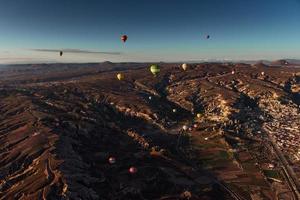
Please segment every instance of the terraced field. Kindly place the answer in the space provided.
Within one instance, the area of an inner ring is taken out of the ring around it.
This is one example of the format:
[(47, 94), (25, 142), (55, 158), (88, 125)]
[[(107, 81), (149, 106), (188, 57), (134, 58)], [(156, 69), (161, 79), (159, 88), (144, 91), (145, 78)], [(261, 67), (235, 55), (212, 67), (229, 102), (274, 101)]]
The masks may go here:
[[(300, 107), (299, 91), (295, 89), (300, 86), (300, 69), (292, 66), (268, 66), (262, 63), (255, 64), (211, 63), (191, 64), (187, 71), (183, 71), (178, 64), (161, 63), (161, 72), (157, 77), (153, 77), (148, 68), (149, 64), (128, 63), (116, 64), (107, 62), (100, 64), (87, 64), (77, 65), (65, 64), (12, 66), (2, 69), (0, 79), (0, 199), (170, 199), (299, 199), (300, 157), (296, 147), (299, 143), (300, 134), (296, 126), (299, 125)], [(117, 73), (124, 74), (124, 80), (119, 81), (115, 78)], [(129, 173), (130, 166), (137, 169), (137, 173)], [(117, 161), (113, 164), (108, 161), (112, 156)], [(278, 154), (278, 149), (285, 158), (285, 163)], [(283, 140), (281, 134), (287, 135)], [(182, 130), (184, 125), (188, 130)]]

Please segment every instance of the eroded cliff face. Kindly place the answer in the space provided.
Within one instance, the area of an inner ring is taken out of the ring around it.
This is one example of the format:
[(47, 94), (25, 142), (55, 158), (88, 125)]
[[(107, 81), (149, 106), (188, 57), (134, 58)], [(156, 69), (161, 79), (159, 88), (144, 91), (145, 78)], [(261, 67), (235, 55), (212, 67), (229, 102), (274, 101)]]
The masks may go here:
[[(206, 64), (192, 65), (186, 72), (171, 64), (164, 65), (160, 76), (153, 78), (146, 68), (124, 71), (125, 81), (116, 81), (115, 72), (91, 72), (79, 77), (80, 68), (75, 70), (76, 78), (61, 76), (52, 81), (56, 72), (42, 74), (38, 73), (39, 81), (35, 78), (36, 73), (27, 78), (17, 74), (2, 81), (0, 88), (0, 199), (6, 199), (189, 199), (244, 198), (255, 197), (263, 199), (271, 199), (278, 193), (289, 190), (285, 180), (281, 180), (280, 186), (266, 181), (266, 177), (262, 170), (265, 165), (276, 161), (276, 156), (271, 156), (264, 133), (266, 126), (284, 154), (295, 167), (299, 167), (299, 152), (300, 126), (298, 96), (299, 78), (297, 68), (271, 67), (263, 65), (229, 64)], [(127, 171), (132, 165), (138, 169), (137, 174), (131, 174)], [(116, 163), (111, 165), (108, 161), (109, 157), (116, 157)], [(270, 158), (259, 156), (269, 152)], [(188, 131), (182, 131), (183, 124), (187, 126)], [(259, 181), (259, 186), (253, 184)], [(287, 192), (282, 195), (292, 195)], [(201, 112), (201, 117), (196, 116)]]

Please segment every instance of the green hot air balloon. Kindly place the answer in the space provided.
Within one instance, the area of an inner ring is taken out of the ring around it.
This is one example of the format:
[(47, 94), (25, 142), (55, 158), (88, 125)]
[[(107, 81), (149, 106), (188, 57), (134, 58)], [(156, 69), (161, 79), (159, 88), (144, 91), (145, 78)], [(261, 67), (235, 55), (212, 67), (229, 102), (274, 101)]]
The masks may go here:
[(151, 65), (150, 69), (151, 73), (155, 76), (157, 76), (157, 75), (160, 71), (160, 67), (157, 65)]

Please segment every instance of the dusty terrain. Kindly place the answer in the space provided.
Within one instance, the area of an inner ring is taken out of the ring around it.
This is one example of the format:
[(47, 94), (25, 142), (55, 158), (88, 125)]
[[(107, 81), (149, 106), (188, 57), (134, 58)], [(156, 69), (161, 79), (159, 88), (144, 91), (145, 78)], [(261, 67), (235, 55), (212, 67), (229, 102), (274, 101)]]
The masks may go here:
[[(262, 63), (253, 64), (211, 63), (191, 64), (186, 72), (177, 64), (160, 63), (161, 72), (157, 77), (153, 77), (148, 68), (150, 64), (128, 63), (116, 64), (108, 62), (97, 64), (60, 64), (38, 65), (21, 65), (0, 67), (0, 199), (128, 199), (271, 199), (299, 199), (300, 157), (300, 68), (284, 61), (276, 61), (273, 66)], [(121, 82), (116, 79), (116, 73), (123, 73), (125, 78)], [(133, 165), (138, 171), (132, 175), (127, 170)], [(117, 161), (113, 164), (108, 163), (111, 156)], [(184, 125), (189, 128), (185, 131), (181, 130)]]

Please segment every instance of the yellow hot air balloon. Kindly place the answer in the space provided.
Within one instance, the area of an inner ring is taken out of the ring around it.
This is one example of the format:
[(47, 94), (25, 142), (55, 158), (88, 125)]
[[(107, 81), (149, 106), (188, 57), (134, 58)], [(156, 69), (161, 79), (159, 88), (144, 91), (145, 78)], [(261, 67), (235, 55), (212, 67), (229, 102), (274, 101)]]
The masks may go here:
[(182, 63), (182, 68), (185, 72), (187, 70), (188, 66), (185, 62), (183, 65)]
[(117, 79), (121, 81), (122, 80), (124, 79), (124, 75), (120, 73), (117, 74)]
[(157, 65), (151, 65), (150, 68), (151, 73), (155, 76), (157, 76), (158, 75), (160, 71), (160, 67)]
[(201, 116), (201, 113), (197, 113), (197, 118), (201, 118), (202, 114)]

